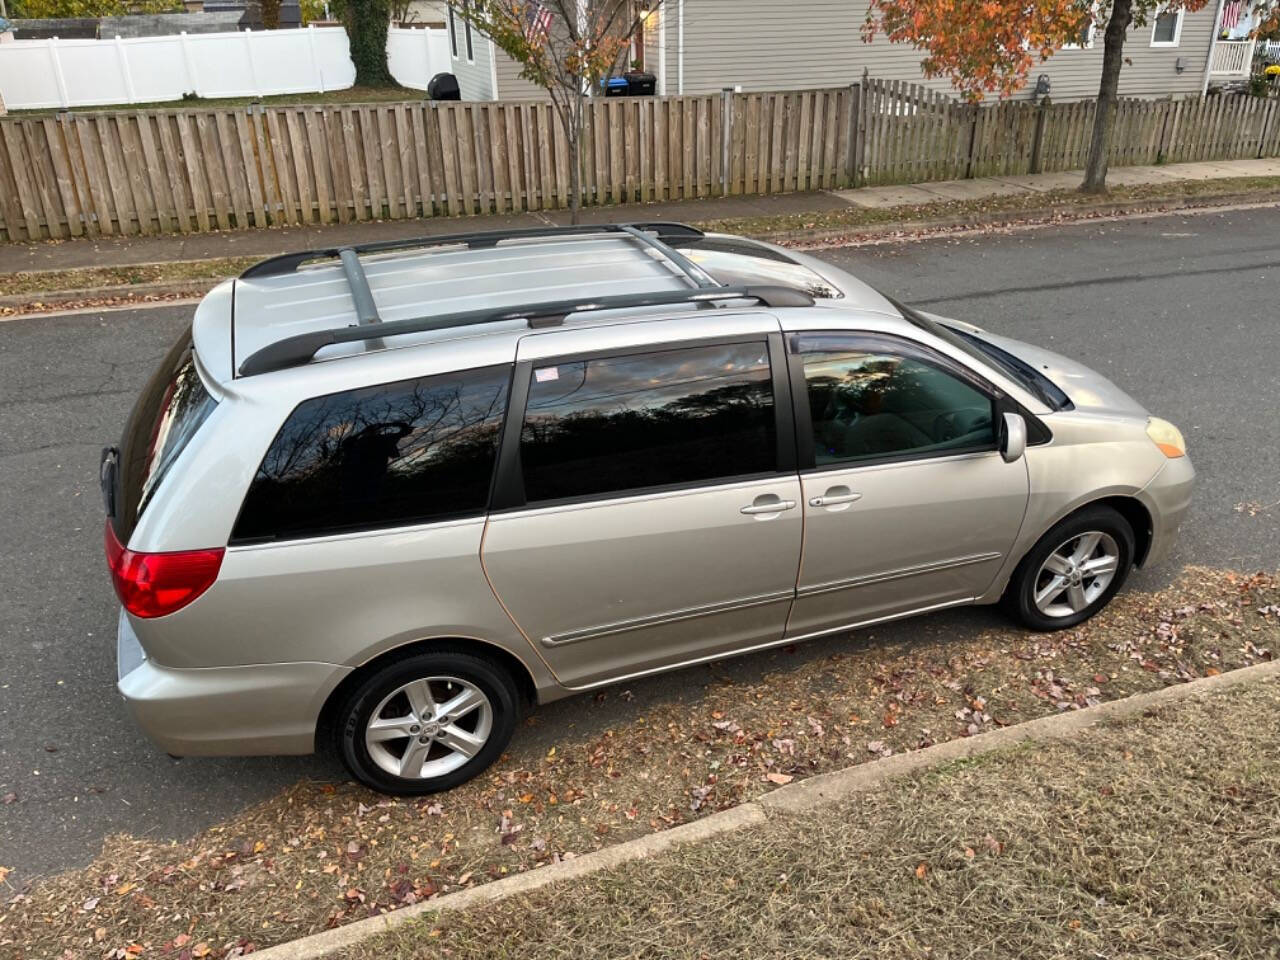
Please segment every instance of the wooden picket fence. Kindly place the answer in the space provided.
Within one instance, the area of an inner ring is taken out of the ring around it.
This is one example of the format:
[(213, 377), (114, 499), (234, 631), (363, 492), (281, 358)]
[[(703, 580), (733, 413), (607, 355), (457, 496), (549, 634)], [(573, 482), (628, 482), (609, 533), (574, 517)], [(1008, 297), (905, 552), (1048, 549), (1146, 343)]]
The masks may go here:
[[(959, 103), (918, 85), (869, 79), (861, 83), (856, 151), (859, 158), (858, 185), (919, 182), (1082, 169), (1086, 162), (1096, 109), (1096, 102), (1049, 103), (1007, 102), (979, 106)], [(1280, 156), (1280, 101), (1237, 94), (1173, 101), (1121, 100), (1114, 113), (1108, 163), (1115, 166)]]
[[(569, 148), (549, 103), (534, 101), (443, 103), (410, 101), (362, 105), (322, 105), (99, 112), (0, 118), (0, 240), (168, 233), (551, 209), (569, 205)], [(584, 133), (582, 203), (621, 204), (1074, 169), (1085, 165), (1094, 103), (967, 105), (908, 83), (864, 79), (861, 84), (832, 89), (656, 98), (607, 98), (589, 103)], [(1117, 165), (1280, 155), (1280, 102), (1242, 95), (1180, 101), (1123, 101), (1117, 109), (1110, 162)]]
[[(570, 161), (567, 141), (548, 102), (443, 102), (415, 101), (385, 104), (67, 113), (44, 117), (0, 119), (0, 233), (9, 240), (159, 233), (535, 210), (568, 206)], [(850, 114), (855, 91), (839, 89), (749, 95), (598, 99), (588, 105), (584, 139), (583, 204), (674, 200), (744, 192), (761, 194), (847, 185)], [(726, 188), (723, 170), (730, 164), (733, 182)]]

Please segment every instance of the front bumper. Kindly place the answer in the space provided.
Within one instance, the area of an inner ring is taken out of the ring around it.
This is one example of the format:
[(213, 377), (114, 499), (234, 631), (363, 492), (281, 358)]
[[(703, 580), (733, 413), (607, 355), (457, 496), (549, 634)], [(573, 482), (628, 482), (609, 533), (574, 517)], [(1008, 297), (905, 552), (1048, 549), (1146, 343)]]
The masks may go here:
[(1190, 505), (1195, 473), (1189, 457), (1168, 460), (1156, 475), (1140, 493), (1139, 497), (1147, 507), (1152, 517), (1152, 541), (1141, 566), (1148, 568), (1161, 562), (1167, 558), (1177, 540), (1177, 533)]
[(118, 688), (140, 729), (164, 751), (178, 756), (307, 754), (315, 750), (315, 729), (322, 705), (350, 668), (327, 663), (299, 662), (188, 669), (165, 668), (146, 657), (126, 614), (121, 610), (117, 636)]

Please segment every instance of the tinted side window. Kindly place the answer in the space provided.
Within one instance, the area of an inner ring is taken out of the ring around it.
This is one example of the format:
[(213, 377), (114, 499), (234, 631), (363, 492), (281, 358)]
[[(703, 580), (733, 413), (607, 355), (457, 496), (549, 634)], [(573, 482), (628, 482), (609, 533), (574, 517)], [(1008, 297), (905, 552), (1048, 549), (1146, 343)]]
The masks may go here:
[(817, 465), (900, 456), (927, 456), (969, 450), (994, 448), (996, 440), (993, 400), (974, 385), (925, 360), (870, 345), (863, 347), (847, 339), (819, 337), (798, 342), (803, 363)]
[(189, 328), (176, 343), (147, 384), (135, 405), (121, 441), (119, 495), (113, 524), (120, 541), (126, 544), (137, 522), (172, 465), (218, 404), (207, 391), (196, 368), (191, 333)]
[(534, 369), (520, 447), (526, 498), (530, 503), (770, 472), (776, 468), (776, 427), (767, 343), (761, 342), (686, 348), (636, 355), (561, 363)]
[(242, 507), (233, 537), (238, 540), (299, 537), (357, 529), (410, 524), (477, 514), (485, 510), (507, 396), (510, 368), (503, 366), (401, 382), (328, 395), (303, 402), (291, 414), (267, 452)]

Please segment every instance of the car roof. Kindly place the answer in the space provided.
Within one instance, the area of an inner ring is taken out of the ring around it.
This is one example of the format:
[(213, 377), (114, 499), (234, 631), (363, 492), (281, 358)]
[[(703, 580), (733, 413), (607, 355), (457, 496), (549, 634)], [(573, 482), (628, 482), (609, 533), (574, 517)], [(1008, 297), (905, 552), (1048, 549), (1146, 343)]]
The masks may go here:
[[(265, 261), (211, 292), (196, 312), (194, 336), (202, 368), (211, 379), (226, 383), (256, 364), (255, 373), (342, 357), (372, 360), (372, 354), (435, 346), (458, 340), (490, 339), (501, 354), (516, 332), (540, 325), (523, 312), (552, 305), (550, 322), (579, 326), (659, 319), (682, 313), (708, 290), (727, 305), (730, 288), (711, 275), (720, 267), (738, 282), (759, 275), (771, 291), (786, 291), (792, 285), (810, 287), (800, 292), (849, 310), (899, 317), (891, 303), (863, 282), (810, 257), (754, 240), (722, 234), (707, 234), (682, 224), (612, 224), (574, 228), (548, 228), (466, 234), (288, 254)], [(333, 339), (360, 338), (357, 342), (331, 344)], [(820, 282), (804, 283), (806, 269)], [(778, 306), (757, 295), (755, 303)], [(748, 310), (744, 299), (731, 304)], [(389, 340), (376, 337), (385, 328)]]

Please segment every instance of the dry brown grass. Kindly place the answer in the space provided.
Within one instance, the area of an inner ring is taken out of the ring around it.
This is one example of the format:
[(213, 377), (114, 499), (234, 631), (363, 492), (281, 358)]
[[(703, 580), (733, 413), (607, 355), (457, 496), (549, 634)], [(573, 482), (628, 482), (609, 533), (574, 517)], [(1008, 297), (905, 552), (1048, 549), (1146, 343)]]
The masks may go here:
[(1260, 960), (1280, 955), (1280, 701), (1280, 682), (1272, 681), (1089, 731), (1076, 742), (1023, 746), (898, 781), (816, 814), (787, 818), (477, 910), (426, 918), (351, 950), (345, 960), (398, 960), (411, 957), (488, 958), (686, 958), (700, 960), (803, 957), (880, 958), (1223, 958)]
[(0, 276), (0, 296), (15, 296), (45, 294), (94, 288), (195, 280), (221, 279), (234, 276), (261, 258), (255, 257), (231, 257), (214, 259), (106, 267), (93, 267), (62, 270), (22, 271)]
[[(756, 680), (738, 681), (715, 669), (700, 699), (664, 699), (599, 735), (582, 735), (569, 725), (538, 737), (517, 734), (507, 755), (486, 775), (445, 795), (420, 801), (392, 801), (351, 784), (303, 783), (193, 838), (172, 844), (131, 837), (112, 837), (92, 865), (6, 893), (0, 906), (0, 956), (94, 958), (135, 945), (148, 957), (181, 958), (185, 950), (218, 958), (289, 939), (657, 830), (757, 797), (773, 784), (1051, 713), (1269, 660), (1280, 642), (1280, 580), (1269, 575), (1189, 568), (1177, 583), (1160, 593), (1123, 592), (1109, 608), (1079, 629), (1045, 636), (1002, 626), (956, 633), (945, 618), (913, 621), (908, 642), (883, 642), (872, 631), (826, 647), (827, 655), (791, 658), (785, 650), (763, 657)], [(624, 717), (628, 691), (615, 689), (572, 701), (576, 710)]]
[(1086, 215), (1085, 211), (1100, 204), (1112, 207), (1135, 201), (1195, 202), (1211, 205), (1216, 198), (1234, 198), (1255, 194), (1260, 198), (1274, 198), (1280, 188), (1280, 177), (1257, 176), (1206, 180), (1191, 180), (1114, 187), (1104, 196), (1082, 194), (1075, 190), (1060, 190), (952, 201), (940, 200), (935, 202), (880, 208), (851, 208), (831, 211), (702, 221), (697, 225), (703, 229), (752, 236), (765, 236), (810, 231), (837, 231), (847, 229), (851, 235), (863, 228), (899, 223), (906, 229), (926, 221), (981, 222), (993, 218), (1016, 223), (1022, 215), (1035, 220), (1051, 216), (1055, 221)]

